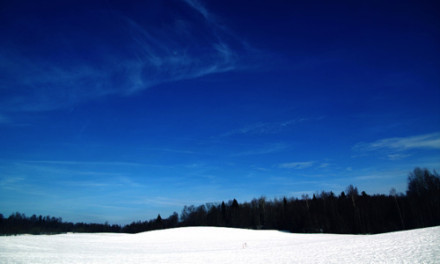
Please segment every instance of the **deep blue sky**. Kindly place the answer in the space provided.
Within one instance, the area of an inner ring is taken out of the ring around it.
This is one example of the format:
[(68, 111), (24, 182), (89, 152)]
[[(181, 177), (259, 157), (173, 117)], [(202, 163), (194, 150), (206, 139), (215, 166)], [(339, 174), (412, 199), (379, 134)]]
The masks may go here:
[(0, 1), (0, 212), (7, 216), (13, 212), (59, 216), (68, 221), (124, 223), (154, 218), (159, 212), (164, 218), (187, 205), (226, 201), (236, 198), (241, 202), (264, 195), (269, 198), (310, 194), (324, 190), (340, 194), (350, 183), (369, 193), (388, 193), (391, 188), (405, 193), (408, 173), (417, 166), (440, 170), (440, 11), (436, 1), (264, 1), (134, 1), (110, 1)]

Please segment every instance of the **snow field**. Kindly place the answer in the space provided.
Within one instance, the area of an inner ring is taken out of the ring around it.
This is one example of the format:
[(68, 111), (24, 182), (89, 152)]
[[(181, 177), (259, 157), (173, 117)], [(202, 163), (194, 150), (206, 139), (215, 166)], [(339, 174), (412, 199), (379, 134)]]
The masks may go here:
[(0, 237), (0, 263), (162, 263), (208, 263), (212, 264), (221, 263), (440, 263), (440, 227), (436, 227), (374, 235), (297, 234), (276, 231), (207, 227), (188, 227), (133, 234), (77, 234), (43, 235), (36, 236), (28, 235)]

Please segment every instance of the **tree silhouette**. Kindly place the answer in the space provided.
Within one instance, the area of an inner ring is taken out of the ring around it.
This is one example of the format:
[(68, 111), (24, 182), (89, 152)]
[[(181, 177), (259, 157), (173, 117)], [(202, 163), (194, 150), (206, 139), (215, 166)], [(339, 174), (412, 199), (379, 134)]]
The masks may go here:
[(184, 206), (180, 216), (175, 212), (164, 220), (159, 213), (155, 219), (151, 220), (133, 222), (124, 226), (104, 224), (76, 223), (64, 222), (59, 218), (49, 216), (33, 215), (29, 218), (18, 212), (12, 214), (7, 218), (0, 214), (0, 234), (52, 234), (66, 232), (119, 232), (134, 233), (152, 230), (185, 226), (222, 226), (246, 228), (287, 230), (293, 232), (361, 233), (378, 233), (431, 226), (440, 225), (440, 178), (438, 174), (425, 169), (416, 168), (408, 175), (408, 186), (406, 194), (398, 194), (393, 188), (388, 195), (369, 195), (363, 191), (359, 194), (357, 187), (350, 185), (339, 196), (335, 196), (333, 192), (325, 192), (315, 193), (311, 198), (307, 195), (303, 195), (301, 199), (284, 197), (280, 199), (269, 200), (263, 197), (248, 202), (240, 203), (235, 199), (227, 203), (223, 202), (196, 206)]

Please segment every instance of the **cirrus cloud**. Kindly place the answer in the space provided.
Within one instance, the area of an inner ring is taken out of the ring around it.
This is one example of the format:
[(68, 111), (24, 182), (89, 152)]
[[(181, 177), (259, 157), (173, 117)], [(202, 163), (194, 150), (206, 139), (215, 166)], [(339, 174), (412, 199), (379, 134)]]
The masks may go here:
[(365, 151), (373, 151), (383, 149), (390, 149), (398, 151), (403, 151), (413, 149), (440, 149), (440, 133), (432, 133), (430, 134), (425, 134), (413, 136), (403, 137), (399, 137), (387, 138), (368, 143), (359, 143), (353, 147), (355, 149)]
[[(0, 105), (1, 122), (7, 119), (4, 113), (29, 111), (37, 112), (58, 109), (109, 95), (130, 95), (163, 83), (196, 78), (211, 74), (237, 70), (245, 65), (243, 58), (250, 52), (249, 46), (225, 27), (216, 22), (213, 15), (199, 2), (190, 0), (161, 3), (141, 3), (139, 9), (145, 12), (141, 15), (136, 11), (113, 6), (86, 6), (74, 9), (60, 20), (57, 13), (64, 13), (70, 6), (54, 4), (54, 10), (49, 13), (45, 10), (19, 13), (16, 18), (8, 18), (9, 29), (3, 36), (10, 41), (0, 41), (0, 90), (2, 94)], [(33, 42), (22, 40), (22, 35), (16, 33), (19, 28)]]
[(387, 159), (393, 161), (399, 160), (407, 158), (411, 156), (411, 151), (418, 150), (440, 150), (440, 133), (430, 133), (428, 134), (424, 134), (412, 136), (404, 137), (395, 137), (382, 139), (372, 142), (367, 143), (363, 142), (356, 144), (353, 148), (355, 151), (366, 154), (371, 152), (376, 153), (380, 153)]
[(295, 162), (283, 163), (279, 165), (280, 168), (297, 169), (303, 169), (308, 168), (314, 165), (316, 163), (313, 161), (307, 161), (305, 162)]

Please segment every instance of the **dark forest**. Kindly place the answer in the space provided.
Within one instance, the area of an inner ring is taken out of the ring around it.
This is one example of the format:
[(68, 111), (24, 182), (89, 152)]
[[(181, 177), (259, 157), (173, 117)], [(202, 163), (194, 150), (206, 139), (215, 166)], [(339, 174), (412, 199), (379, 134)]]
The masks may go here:
[(192, 226), (212, 226), (257, 229), (272, 229), (300, 233), (372, 234), (440, 225), (440, 177), (438, 173), (423, 169), (417, 168), (408, 175), (408, 184), (406, 193), (397, 193), (393, 188), (388, 195), (379, 194), (373, 195), (358, 191), (357, 187), (351, 185), (347, 187), (346, 191), (337, 195), (332, 192), (323, 191), (312, 196), (304, 195), (300, 198), (285, 198), (269, 200), (264, 197), (241, 203), (234, 199), (227, 202), (213, 203), (197, 206), (185, 206), (180, 215), (176, 212), (167, 218), (162, 218), (159, 214), (156, 219), (133, 222), (125, 226), (104, 224), (63, 222), (61, 218), (33, 215), (29, 217), (18, 212), (5, 217), (0, 213), (0, 234), (6, 235), (25, 234), (54, 234), (70, 232), (110, 232), (133, 233), (170, 228)]

